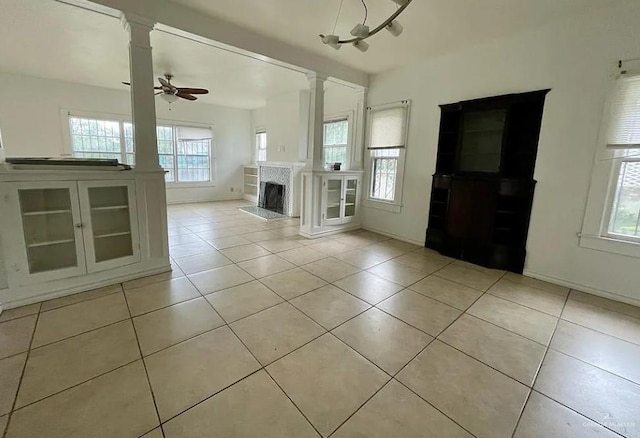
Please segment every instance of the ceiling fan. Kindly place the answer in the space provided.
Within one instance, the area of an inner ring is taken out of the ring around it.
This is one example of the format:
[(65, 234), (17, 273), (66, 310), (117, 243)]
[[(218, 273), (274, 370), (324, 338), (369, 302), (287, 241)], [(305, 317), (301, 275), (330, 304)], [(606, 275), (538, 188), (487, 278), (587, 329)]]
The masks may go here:
[[(173, 77), (173, 75), (167, 73), (163, 76), (166, 78), (158, 78), (158, 80), (161, 85), (153, 88), (157, 90), (162, 90), (154, 94), (159, 95), (165, 100), (170, 103), (174, 102), (180, 98), (192, 101), (197, 100), (197, 97), (193, 94), (207, 94), (210, 92), (206, 89), (200, 88), (176, 87), (170, 82)], [(121, 82), (126, 85), (132, 85), (128, 82)]]

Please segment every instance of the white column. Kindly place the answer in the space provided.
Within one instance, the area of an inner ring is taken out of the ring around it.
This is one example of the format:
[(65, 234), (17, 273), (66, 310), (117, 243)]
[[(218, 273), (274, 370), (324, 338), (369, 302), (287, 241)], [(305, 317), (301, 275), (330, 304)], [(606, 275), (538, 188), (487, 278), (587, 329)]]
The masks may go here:
[(310, 92), (309, 117), (308, 144), (309, 151), (308, 157), (310, 157), (313, 170), (323, 170), (324, 166), (323, 159), (323, 133), (324, 111), (324, 86), (327, 76), (315, 72), (311, 72), (307, 74)]
[(357, 100), (354, 129), (355, 129), (354, 142), (354, 146), (352, 152), (351, 162), (352, 164), (351, 168), (354, 170), (362, 170), (365, 150), (366, 128), (366, 98), (367, 88), (363, 88), (355, 91)]
[(121, 20), (130, 37), (129, 51), (132, 115), (134, 130), (135, 154), (135, 167), (139, 170), (156, 170), (160, 168), (157, 148), (156, 127), (156, 120), (152, 55), (152, 49), (150, 43), (150, 33), (156, 23), (145, 18), (127, 13), (122, 13)]

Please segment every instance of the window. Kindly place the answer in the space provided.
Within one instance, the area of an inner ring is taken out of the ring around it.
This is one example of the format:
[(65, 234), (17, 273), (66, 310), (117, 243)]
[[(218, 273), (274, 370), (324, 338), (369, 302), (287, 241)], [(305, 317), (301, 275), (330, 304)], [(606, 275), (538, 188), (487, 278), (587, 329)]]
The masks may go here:
[(610, 211), (608, 215), (608, 221), (604, 234), (616, 238), (640, 241), (640, 75), (635, 77), (618, 79), (611, 103), (607, 133), (607, 141), (606, 148), (614, 151), (614, 161), (610, 198)]
[(122, 162), (125, 162), (122, 154), (121, 143), (121, 126), (119, 121), (115, 120), (102, 120), (83, 118), (70, 117), (69, 121), (73, 153), (74, 157), (87, 158), (118, 159)]
[(370, 173), (370, 187), (369, 200), (400, 204), (402, 189), (402, 179), (404, 168), (409, 102), (405, 101), (400, 103), (368, 109), (369, 128), (368, 139), (368, 166)]
[[(166, 182), (188, 183), (209, 182), (214, 181), (214, 160), (212, 148), (212, 133), (210, 129), (168, 125), (158, 125), (156, 128), (159, 159), (160, 166), (167, 171), (165, 178)], [(93, 158), (116, 158), (122, 163), (134, 165), (135, 153), (132, 122), (119, 120), (104, 120), (75, 117), (69, 117), (70, 134), (73, 153), (74, 157)]]
[(324, 122), (323, 143), (323, 148), (324, 164), (342, 163), (344, 166), (347, 161), (347, 153), (348, 135), (349, 123), (347, 119), (342, 119)]
[(262, 130), (256, 131), (256, 140), (255, 138), (256, 146), (256, 161), (266, 161), (267, 157), (266, 155), (267, 149), (266, 151), (267, 145), (267, 136), (266, 131)]

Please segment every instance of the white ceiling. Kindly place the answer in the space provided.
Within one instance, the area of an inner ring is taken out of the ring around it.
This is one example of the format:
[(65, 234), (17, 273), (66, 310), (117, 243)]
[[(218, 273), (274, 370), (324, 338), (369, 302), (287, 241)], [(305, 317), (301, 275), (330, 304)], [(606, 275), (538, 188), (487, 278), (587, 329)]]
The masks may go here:
[[(127, 89), (120, 81), (129, 81), (128, 36), (118, 19), (50, 0), (0, 0), (0, 71), (22, 74), (121, 90)], [(309, 86), (304, 74), (161, 31), (153, 31), (152, 36), (154, 71), (159, 76), (168, 71), (175, 76), (172, 82), (178, 86), (201, 87), (210, 89), (210, 94), (198, 97), (201, 102), (240, 108), (256, 108), (264, 106), (267, 98), (289, 91)]]
[[(172, 1), (280, 40), (284, 40), (319, 54), (323, 54), (352, 67), (371, 73), (376, 73), (410, 63), (418, 57), (438, 55), (495, 38), (504, 36), (594, 9), (637, 0), (414, 0), (397, 20), (404, 26), (404, 33), (396, 39), (384, 30), (371, 38), (369, 52), (362, 53), (351, 47), (343, 47), (338, 51), (320, 43), (318, 33), (331, 34), (341, 2), (342, 7), (335, 33), (350, 38), (349, 31), (365, 17), (361, 0), (235, 0), (231, 1), (191, 0), (172, 0)], [(395, 10), (396, 4), (390, 0), (365, 0), (369, 11), (367, 22), (373, 29)]]
[[(362, 0), (244, 0), (222, 1), (200, 0), (170, 0), (207, 14), (334, 59), (342, 63), (367, 72), (379, 72), (409, 63), (420, 57), (434, 56), (541, 25), (547, 22), (623, 2), (632, 2), (638, 0), (414, 0), (398, 20), (404, 25), (404, 33), (396, 39), (384, 31), (370, 39), (371, 47), (367, 53), (362, 53), (348, 46), (336, 51), (322, 44), (316, 35), (320, 33), (331, 33), (341, 1), (343, 5), (335, 32), (346, 37), (352, 26), (363, 18)], [(128, 38), (119, 21), (115, 18), (51, 0), (0, 0), (0, 71), (43, 77), (109, 88), (127, 90), (120, 82), (128, 80)], [(176, 86), (204, 87), (210, 89), (210, 94), (199, 98), (203, 102), (241, 108), (256, 108), (264, 106), (268, 98), (289, 91), (305, 88), (308, 84), (303, 74), (256, 58), (241, 55), (156, 29), (152, 34), (155, 73), (159, 76), (167, 72), (174, 74)], [(396, 6), (391, 0), (365, 0), (369, 9), (368, 23), (375, 26), (390, 14)]]

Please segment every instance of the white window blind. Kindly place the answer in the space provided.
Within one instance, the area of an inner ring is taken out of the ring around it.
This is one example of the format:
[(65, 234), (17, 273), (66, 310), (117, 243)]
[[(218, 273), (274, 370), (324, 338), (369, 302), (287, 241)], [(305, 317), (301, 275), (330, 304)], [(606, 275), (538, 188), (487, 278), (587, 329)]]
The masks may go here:
[(606, 148), (623, 149), (636, 149), (640, 148), (640, 76), (635, 76), (630, 78), (624, 77), (618, 79), (611, 101), (610, 114), (607, 143)]
[(397, 107), (375, 110), (370, 110), (370, 117), (371, 129), (370, 134), (369, 149), (381, 149), (404, 148), (405, 144), (405, 137), (407, 105), (397, 106)]

